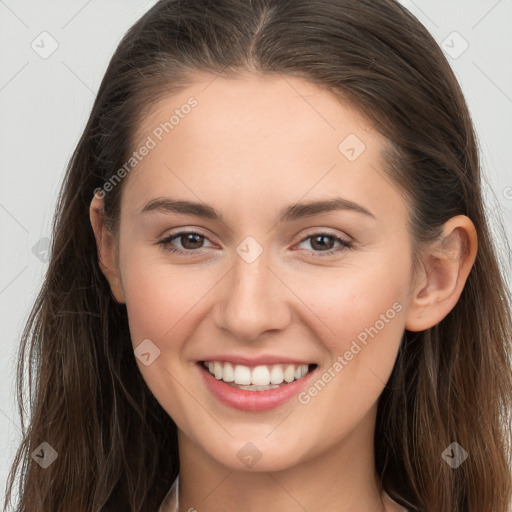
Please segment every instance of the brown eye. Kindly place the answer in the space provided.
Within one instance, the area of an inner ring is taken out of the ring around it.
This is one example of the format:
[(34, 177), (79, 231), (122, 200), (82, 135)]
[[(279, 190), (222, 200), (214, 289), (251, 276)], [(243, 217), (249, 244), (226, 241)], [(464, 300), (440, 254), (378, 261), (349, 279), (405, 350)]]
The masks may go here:
[(181, 234), (175, 237), (176, 238), (181, 240), (181, 244), (185, 249), (189, 249), (191, 250), (200, 248), (203, 242), (204, 236), (194, 233), (189, 233), (187, 234)]
[[(202, 234), (192, 231), (182, 231), (170, 235), (158, 243), (160, 245), (166, 250), (177, 254), (192, 255), (200, 251), (203, 247), (204, 241), (208, 239)], [(181, 247), (175, 243), (176, 240), (179, 240)]]
[(329, 235), (319, 234), (320, 235), (315, 235), (311, 237), (311, 246), (315, 249), (321, 250), (326, 249), (328, 250), (332, 248), (335, 241), (334, 237)]
[[(315, 233), (303, 239), (300, 243), (303, 243), (310, 240), (310, 245), (312, 248), (312, 252), (318, 253), (319, 256), (335, 254), (353, 246), (352, 242), (328, 233)], [(336, 242), (340, 244), (338, 247), (333, 247)]]

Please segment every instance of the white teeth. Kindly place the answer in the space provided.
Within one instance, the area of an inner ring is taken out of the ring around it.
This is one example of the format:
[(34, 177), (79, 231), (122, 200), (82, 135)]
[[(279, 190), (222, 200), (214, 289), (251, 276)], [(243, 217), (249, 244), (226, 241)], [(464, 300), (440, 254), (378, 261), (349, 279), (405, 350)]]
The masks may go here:
[(289, 383), (293, 381), (295, 377), (295, 369), (294, 365), (288, 365), (284, 372), (284, 380)]
[(238, 388), (243, 390), (256, 391), (264, 391), (277, 388), (280, 387), (277, 385), (270, 385), (266, 386), (252, 385), (247, 386), (239, 385)]
[(289, 383), (304, 377), (308, 371), (308, 365), (279, 364), (267, 366), (268, 365), (260, 365), (252, 368), (242, 365), (236, 365), (235, 367), (230, 363), (225, 363), (218, 361), (208, 361), (203, 364), (214, 377), (225, 382), (237, 384), (241, 389), (245, 389), (261, 391), (269, 389), (273, 389), (284, 382)]
[(234, 368), (233, 367), (231, 363), (224, 363), (222, 379), (226, 382), (234, 382), (235, 378)]
[(278, 365), (274, 365), (271, 370), (270, 373), (270, 382), (277, 385), (282, 383), (284, 379), (282, 367)]
[(267, 366), (257, 366), (252, 370), (251, 377), (252, 384), (261, 386), (265, 386), (270, 384), (270, 372)]
[(234, 372), (235, 379), (235, 383), (241, 385), (250, 385), (251, 383), (251, 371), (248, 367), (240, 365), (236, 365)]
[(214, 372), (215, 378), (219, 380), (223, 378), (223, 367), (221, 363), (219, 362), (214, 362)]

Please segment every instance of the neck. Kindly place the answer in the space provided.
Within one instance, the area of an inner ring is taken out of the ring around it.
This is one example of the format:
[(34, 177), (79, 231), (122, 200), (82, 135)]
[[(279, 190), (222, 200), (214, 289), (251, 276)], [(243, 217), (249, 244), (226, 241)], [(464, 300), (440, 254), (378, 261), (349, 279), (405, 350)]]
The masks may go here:
[(244, 471), (219, 464), (204, 451), (189, 440), (183, 432), (179, 431), (180, 469), (180, 512), (192, 510), (208, 511), (219, 510), (226, 512), (238, 512), (243, 504), (243, 510), (248, 512), (269, 511), (290, 512), (300, 510), (321, 510), (325, 512), (346, 512), (363, 509), (368, 512), (393, 512), (400, 509), (381, 491), (374, 463), (373, 438), (375, 418), (372, 413), (359, 424), (337, 446), (330, 446), (312, 456), (305, 452), (300, 462), (286, 469), (257, 471), (257, 464), (253, 469)]

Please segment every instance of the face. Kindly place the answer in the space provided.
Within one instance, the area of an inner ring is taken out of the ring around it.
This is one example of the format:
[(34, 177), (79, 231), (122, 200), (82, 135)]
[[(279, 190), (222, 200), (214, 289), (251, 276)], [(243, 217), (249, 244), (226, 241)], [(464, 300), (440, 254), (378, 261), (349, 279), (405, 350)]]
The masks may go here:
[[(123, 185), (118, 241), (119, 298), (126, 303), (133, 346), (146, 355), (136, 360), (148, 387), (178, 426), (180, 438), (203, 456), (229, 468), (263, 471), (286, 469), (358, 439), (357, 432), (365, 432), (365, 441), (369, 443), (378, 399), (390, 375), (405, 327), (412, 280), (411, 241), (407, 226), (408, 207), (401, 193), (386, 174), (382, 154), (387, 142), (359, 114), (328, 91), (296, 78), (274, 78), (249, 75), (235, 79), (202, 77), (181, 92), (158, 103), (139, 128), (137, 149), (145, 144)], [(260, 458), (253, 468), (249, 457)]]

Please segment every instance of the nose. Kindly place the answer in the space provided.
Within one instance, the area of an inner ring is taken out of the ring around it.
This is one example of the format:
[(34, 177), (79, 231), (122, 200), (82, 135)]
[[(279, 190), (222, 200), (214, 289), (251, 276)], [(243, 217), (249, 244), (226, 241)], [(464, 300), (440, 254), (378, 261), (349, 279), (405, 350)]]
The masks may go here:
[(278, 331), (283, 329), (289, 324), (291, 316), (289, 301), (293, 294), (286, 285), (284, 280), (276, 270), (271, 269), (269, 259), (265, 251), (254, 261), (249, 263), (239, 256), (235, 255), (233, 268), (224, 278), (214, 317), (217, 327), (229, 331), (234, 338), (241, 341), (254, 341), (268, 331)]

